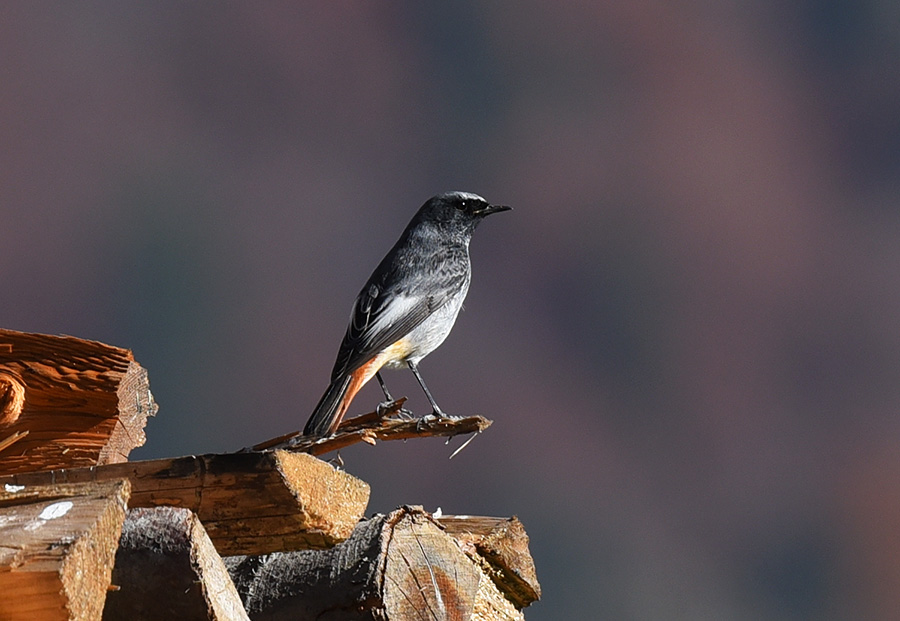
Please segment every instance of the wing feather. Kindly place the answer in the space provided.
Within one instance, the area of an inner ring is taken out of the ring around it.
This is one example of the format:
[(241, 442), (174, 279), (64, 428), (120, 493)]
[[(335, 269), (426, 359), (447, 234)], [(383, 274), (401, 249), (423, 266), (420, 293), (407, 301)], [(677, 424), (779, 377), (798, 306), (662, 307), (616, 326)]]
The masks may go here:
[(447, 303), (465, 282), (466, 273), (446, 271), (429, 274), (428, 287), (397, 287), (387, 283), (379, 285), (376, 272), (360, 293), (353, 308), (348, 328), (341, 345), (332, 375), (332, 379), (346, 373), (351, 373), (384, 349), (397, 341), (418, 326), (437, 310)]

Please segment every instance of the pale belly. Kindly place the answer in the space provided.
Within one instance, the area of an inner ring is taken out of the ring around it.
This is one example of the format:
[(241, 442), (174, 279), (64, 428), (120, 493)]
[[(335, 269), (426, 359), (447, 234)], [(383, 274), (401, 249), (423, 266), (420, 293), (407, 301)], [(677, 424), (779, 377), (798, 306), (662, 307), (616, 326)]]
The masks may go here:
[(412, 331), (403, 339), (385, 352), (387, 360), (384, 365), (385, 368), (398, 368), (405, 367), (409, 361), (416, 364), (440, 345), (446, 338), (450, 332), (462, 307), (466, 293), (464, 289), (457, 297), (434, 313)]

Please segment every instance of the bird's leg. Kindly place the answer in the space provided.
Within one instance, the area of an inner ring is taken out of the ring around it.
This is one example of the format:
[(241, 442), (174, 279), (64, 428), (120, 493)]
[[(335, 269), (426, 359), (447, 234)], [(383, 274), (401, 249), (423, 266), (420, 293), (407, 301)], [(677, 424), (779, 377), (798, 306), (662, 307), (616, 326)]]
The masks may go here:
[(418, 370), (416, 363), (408, 360), (408, 365), (425, 393), (433, 409), (432, 416), (444, 418), (445, 414), (439, 407), (427, 387)]
[[(396, 402), (391, 395), (387, 388), (385, 383), (379, 371), (379, 372), (376, 372), (376, 378), (385, 396), (386, 400), (376, 406), (376, 413), (380, 416), (389, 411), (394, 406)], [(401, 407), (398, 412), (401, 416), (412, 415), (409, 411)]]
[(379, 370), (375, 375), (380, 386), (385, 396), (387, 402), (393, 402), (394, 400), (389, 392)]

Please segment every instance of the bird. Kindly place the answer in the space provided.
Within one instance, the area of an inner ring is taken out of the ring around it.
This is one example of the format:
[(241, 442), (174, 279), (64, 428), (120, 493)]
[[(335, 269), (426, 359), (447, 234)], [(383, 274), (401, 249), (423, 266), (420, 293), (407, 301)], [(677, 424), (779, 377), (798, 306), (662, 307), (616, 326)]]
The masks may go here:
[(436, 195), (427, 200), (415, 214), (396, 243), (377, 266), (357, 296), (332, 372), (329, 386), (317, 404), (304, 428), (303, 436), (318, 438), (330, 436), (336, 431), (355, 395), (372, 377), (376, 376), (387, 401), (393, 401), (380, 373), (381, 369), (409, 368), (424, 392), (436, 416), (445, 416), (421, 377), (418, 367), (419, 362), (440, 345), (451, 331), (469, 288), (471, 277), (469, 244), (476, 227), (489, 215), (510, 210), (509, 206), (492, 204), (475, 193), (454, 191)]

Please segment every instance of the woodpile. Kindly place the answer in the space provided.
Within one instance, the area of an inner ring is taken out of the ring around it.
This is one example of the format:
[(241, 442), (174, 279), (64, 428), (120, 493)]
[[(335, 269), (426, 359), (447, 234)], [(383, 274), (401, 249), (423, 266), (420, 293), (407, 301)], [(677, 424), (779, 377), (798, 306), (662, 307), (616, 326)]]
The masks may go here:
[(431, 420), (424, 424), (395, 417), (403, 400), (384, 410), (346, 421), (332, 438), (316, 442), (292, 433), (235, 453), (128, 462), (129, 451), (143, 444), (146, 419), (157, 412), (146, 373), (127, 350), (80, 339), (0, 330), (0, 620), (324, 619), (524, 619), (522, 610), (541, 596), (524, 529), (518, 519), (431, 515), (418, 507), (402, 507), (390, 513), (364, 518), (370, 490), (368, 484), (313, 456), (356, 442), (483, 431), (491, 422), (479, 417)]

